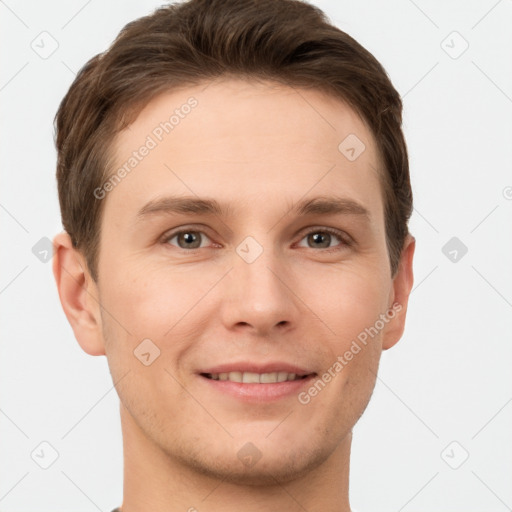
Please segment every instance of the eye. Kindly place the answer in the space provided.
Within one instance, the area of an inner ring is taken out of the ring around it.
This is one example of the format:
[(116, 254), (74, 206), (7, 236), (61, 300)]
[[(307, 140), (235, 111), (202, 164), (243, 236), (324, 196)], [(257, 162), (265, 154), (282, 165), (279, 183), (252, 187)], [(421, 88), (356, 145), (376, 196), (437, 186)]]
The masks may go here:
[(163, 241), (168, 244), (175, 245), (172, 241), (176, 239), (177, 247), (181, 249), (196, 249), (200, 248), (205, 247), (201, 242), (205, 239), (210, 240), (203, 231), (196, 230), (192, 229), (186, 229), (173, 233), (172, 233), (165, 237)]
[[(329, 252), (340, 250), (351, 245), (350, 237), (343, 232), (330, 228), (314, 228), (305, 234), (298, 245), (302, 247), (315, 248), (323, 249)], [(208, 242), (212, 241), (202, 230), (192, 229), (183, 229), (165, 235), (162, 241), (165, 244), (169, 244), (181, 249), (191, 251), (197, 249), (208, 247)], [(337, 239), (339, 243), (336, 245), (331, 245)], [(305, 239), (306, 246), (301, 242)]]
[[(339, 250), (350, 245), (350, 241), (344, 233), (334, 229), (328, 228), (316, 228), (307, 232), (301, 240), (306, 240), (306, 247), (313, 248)], [(331, 244), (336, 238), (342, 243), (334, 247)], [(299, 243), (299, 246), (305, 246)]]

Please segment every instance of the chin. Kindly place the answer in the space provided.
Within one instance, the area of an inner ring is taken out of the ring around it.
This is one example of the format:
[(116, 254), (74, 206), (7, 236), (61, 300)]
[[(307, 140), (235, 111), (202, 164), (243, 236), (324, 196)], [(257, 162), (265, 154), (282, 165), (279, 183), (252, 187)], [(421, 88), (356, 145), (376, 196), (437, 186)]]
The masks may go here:
[(293, 453), (286, 453), (280, 454), (273, 451), (272, 455), (265, 457), (265, 453), (261, 453), (261, 458), (251, 465), (246, 465), (237, 457), (220, 457), (213, 454), (207, 458), (205, 453), (200, 457), (195, 453), (186, 458), (181, 458), (181, 463), (187, 465), (196, 472), (215, 479), (219, 479), (225, 482), (238, 485), (255, 486), (270, 486), (288, 483), (309, 473), (328, 459), (331, 454), (328, 448), (313, 450), (309, 446), (309, 450), (297, 450)]

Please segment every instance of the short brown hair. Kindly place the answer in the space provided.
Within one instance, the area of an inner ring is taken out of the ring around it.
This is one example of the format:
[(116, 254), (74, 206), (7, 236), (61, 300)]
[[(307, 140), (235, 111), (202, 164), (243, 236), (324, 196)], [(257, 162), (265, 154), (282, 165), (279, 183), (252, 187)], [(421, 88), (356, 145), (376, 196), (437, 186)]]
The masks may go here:
[(195, 85), (227, 75), (276, 81), (286, 85), (323, 91), (347, 103), (370, 128), (378, 147), (384, 168), (381, 181), (385, 211), (386, 238), (392, 276), (398, 268), (402, 247), (408, 232), (408, 221), (412, 212), (412, 199), (406, 143), (402, 131), (402, 101), (380, 63), (352, 37), (331, 24), (319, 8), (299, 0), (191, 0), (158, 8), (154, 13), (131, 22), (125, 26), (107, 51), (94, 57), (81, 69), (61, 103), (55, 118), (58, 190), (63, 225), (76, 247), (83, 253), (93, 279), (97, 280), (102, 203), (93, 193), (109, 176), (111, 159), (110, 148), (116, 134), (131, 123), (146, 104), (158, 94), (175, 88)]

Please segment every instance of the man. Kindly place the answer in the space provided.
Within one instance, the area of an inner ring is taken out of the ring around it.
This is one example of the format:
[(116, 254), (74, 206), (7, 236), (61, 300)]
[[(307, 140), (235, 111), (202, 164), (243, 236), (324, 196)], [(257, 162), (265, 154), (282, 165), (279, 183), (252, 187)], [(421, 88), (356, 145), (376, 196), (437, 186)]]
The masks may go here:
[(62, 305), (82, 349), (90, 355), (105, 355), (119, 396), (125, 464), (122, 512), (229, 511), (349, 511), (348, 480), (352, 429), (368, 404), (375, 382), (381, 353), (401, 339), (413, 277), (414, 239), (406, 228), (412, 207), (406, 146), (401, 129), (401, 100), (380, 64), (351, 37), (329, 24), (318, 9), (295, 0), (193, 0), (163, 8), (126, 26), (108, 51), (92, 59), (79, 73), (57, 112), (58, 183), (64, 233), (55, 236), (54, 272)]

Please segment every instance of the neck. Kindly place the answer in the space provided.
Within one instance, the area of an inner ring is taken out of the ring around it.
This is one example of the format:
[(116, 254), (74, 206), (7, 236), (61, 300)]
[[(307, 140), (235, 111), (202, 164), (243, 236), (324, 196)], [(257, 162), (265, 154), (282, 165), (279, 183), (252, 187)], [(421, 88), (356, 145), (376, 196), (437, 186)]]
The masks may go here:
[(326, 512), (350, 512), (348, 497), (349, 465), (351, 438), (351, 432), (346, 436), (328, 459), (311, 471), (285, 483), (276, 482), (272, 485), (242, 485), (203, 474), (193, 467), (171, 457), (145, 435), (121, 403), (121, 419), (123, 435), (124, 469), (123, 502), (120, 512), (141, 512), (148, 509), (154, 512), (237, 512), (253, 512), (265, 510), (285, 510), (289, 512), (299, 512), (319, 510)]

